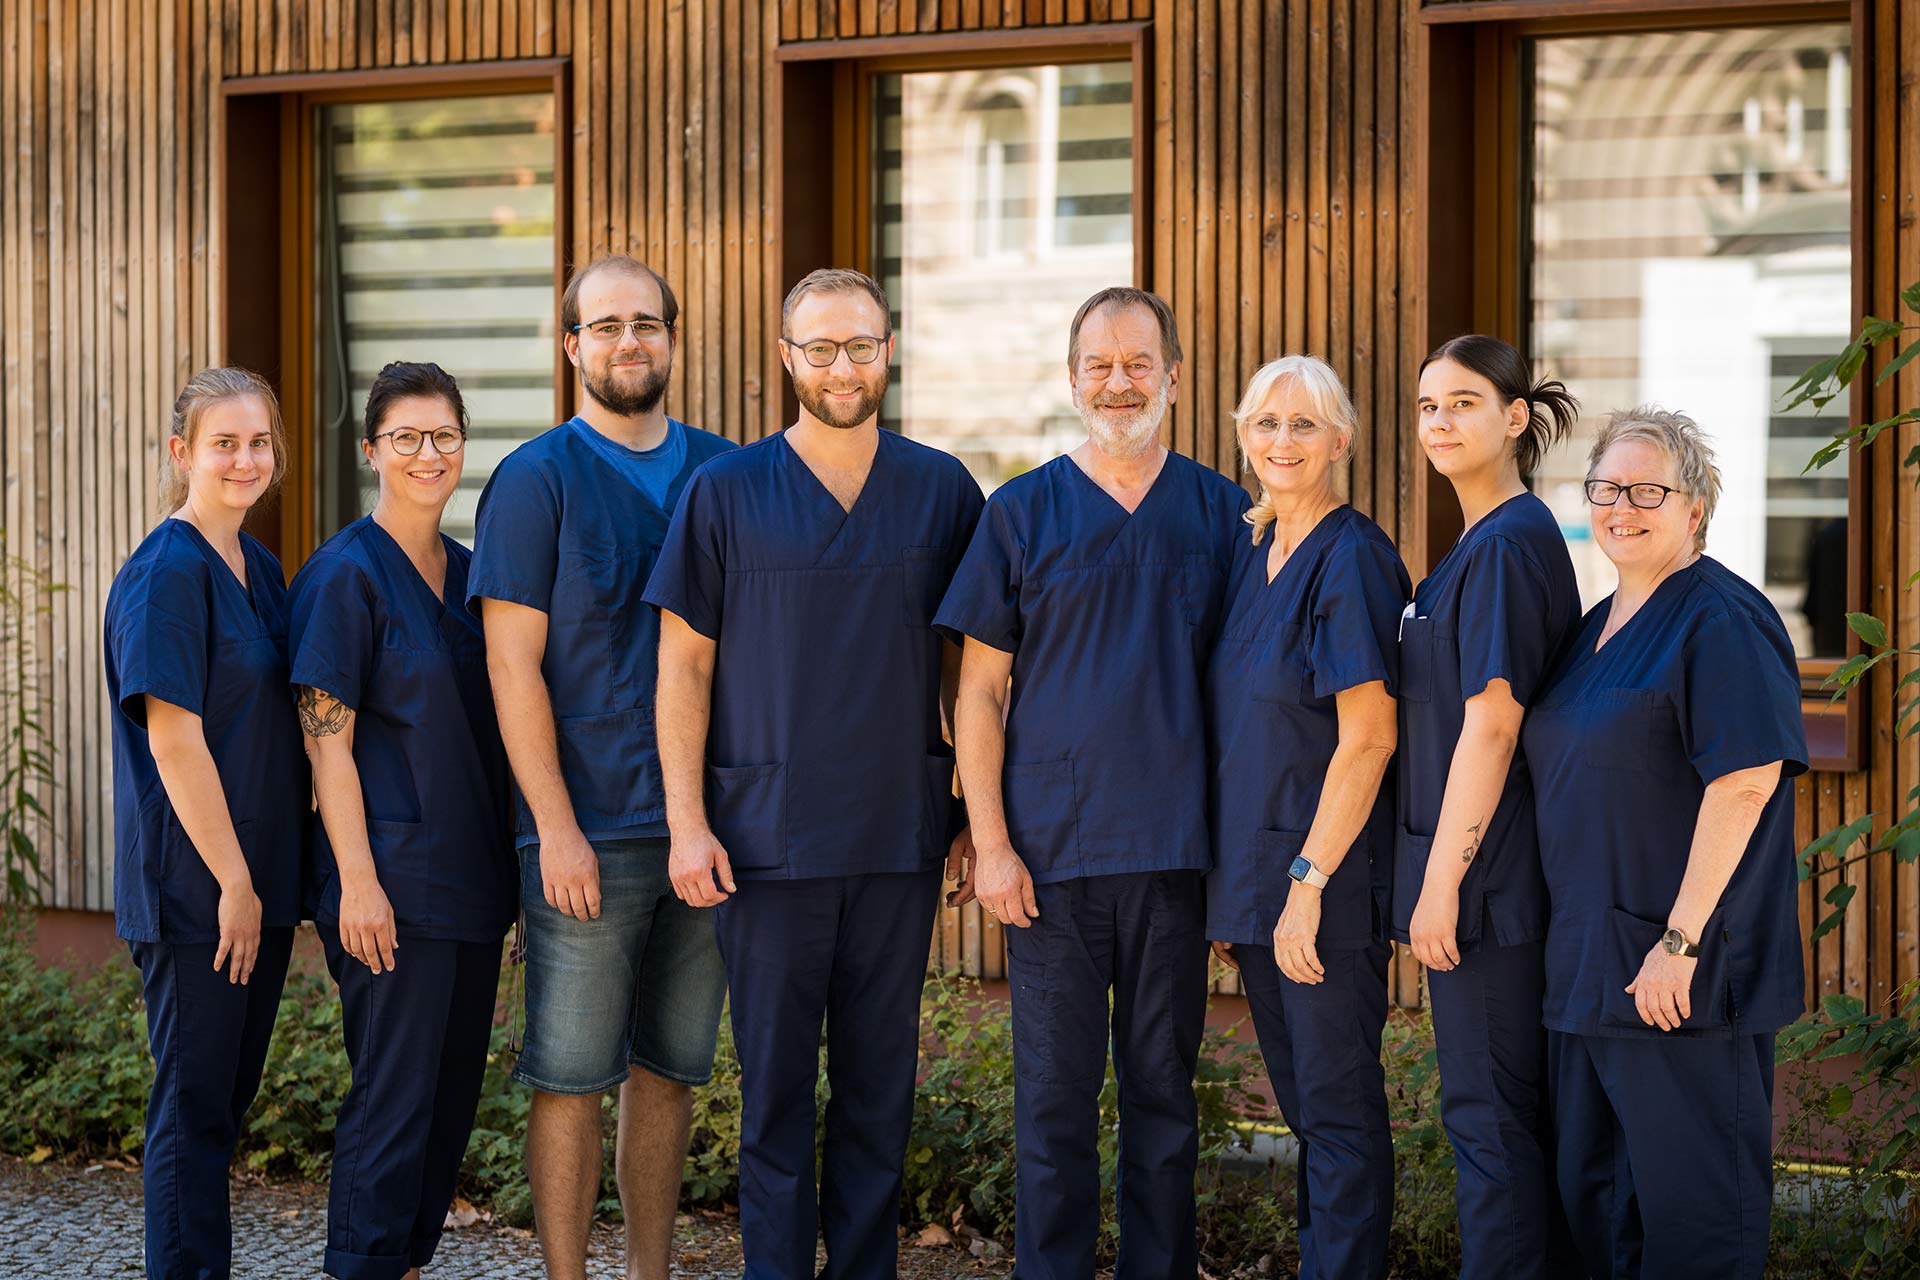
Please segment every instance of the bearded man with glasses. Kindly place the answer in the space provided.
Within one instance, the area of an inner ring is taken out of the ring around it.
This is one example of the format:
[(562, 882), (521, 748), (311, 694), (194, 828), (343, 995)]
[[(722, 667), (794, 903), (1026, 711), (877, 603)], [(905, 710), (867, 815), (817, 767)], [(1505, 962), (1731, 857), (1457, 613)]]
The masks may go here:
[(561, 303), (562, 346), (580, 375), (581, 413), (515, 450), (495, 471), (480, 501), (469, 595), (483, 621), (494, 700), (517, 787), (521, 898), (526, 927), (526, 1042), (513, 1076), (535, 1090), (528, 1122), (527, 1160), (538, 1233), (551, 1280), (584, 1280), (587, 1237), (601, 1177), (601, 1094), (620, 1089), (617, 1172), (630, 1276), (666, 1277), (688, 1132), (692, 1087), (710, 1079), (725, 984), (710, 911), (679, 900), (668, 879), (667, 817), (653, 727), (658, 623), (640, 599), (680, 495), (695, 469), (733, 444), (668, 417), (663, 407), (677, 342), (678, 301), (662, 277), (631, 256), (614, 254), (578, 269)]

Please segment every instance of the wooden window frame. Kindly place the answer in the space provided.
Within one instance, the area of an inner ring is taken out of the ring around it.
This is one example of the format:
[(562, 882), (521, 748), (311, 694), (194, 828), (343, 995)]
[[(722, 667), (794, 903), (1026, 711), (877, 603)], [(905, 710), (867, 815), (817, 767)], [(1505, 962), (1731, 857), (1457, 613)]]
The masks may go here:
[[(1541, 37), (1847, 22), (1852, 32), (1851, 135), (1851, 316), (1863, 314), (1872, 281), (1873, 48), (1867, 0), (1688, 0), (1461, 0), (1420, 9), (1427, 48), (1416, 93), (1437, 112), (1419, 143), (1422, 187), (1431, 191), (1433, 174), (1470, 173), (1473, 199), (1453, 209), (1430, 206), (1428, 260), (1436, 268), (1429, 280), (1427, 325), (1433, 338), (1470, 329), (1514, 336), (1522, 351), (1528, 347), (1530, 269), (1528, 47)], [(1844, 659), (1801, 659), (1799, 665), (1812, 769), (1851, 773), (1867, 765), (1868, 730), (1864, 691), (1856, 686), (1833, 705), (1816, 688)], [(1849, 459), (1847, 610), (1862, 610), (1869, 596), (1870, 455), (1857, 452)], [(1474, 100), (1466, 107), (1448, 106), (1431, 67), (1435, 56), (1472, 59)], [(1443, 494), (1446, 482), (1428, 467), (1429, 546), (1445, 546), (1458, 531), (1457, 507)], [(1857, 382), (1849, 393), (1848, 424), (1857, 426), (1868, 420), (1871, 388)], [(1860, 639), (1849, 632), (1847, 658), (1863, 652)]]
[[(1052, 27), (811, 41), (779, 46), (774, 58), (781, 85), (774, 141), (772, 204), (781, 217), (774, 268), (767, 276), (766, 313), (778, 316), (787, 290), (809, 270), (828, 265), (846, 265), (874, 273), (870, 83), (877, 73), (1127, 61), (1132, 77), (1134, 284), (1145, 289), (1152, 279), (1153, 73), (1150, 21), (1129, 21)], [(764, 429), (771, 433), (795, 418), (798, 409), (775, 342), (767, 343), (765, 385), (782, 387), (781, 397), (766, 397), (769, 417)], [(822, 172), (830, 173), (830, 200), (819, 200)], [(807, 124), (828, 117), (827, 131), (809, 131)]]
[[(221, 151), (213, 237), (223, 249), (213, 288), (223, 302), (215, 359), (248, 364), (269, 377), (281, 399), (293, 482), (279, 488), (275, 509), (263, 512), (258, 533), (272, 546), (291, 575), (318, 544), (318, 476), (300, 474), (317, 466), (317, 282), (313, 259), (315, 233), (315, 114), (324, 107), (348, 103), (539, 93), (551, 94), (554, 106), (554, 303), (556, 311), (569, 269), (571, 196), (570, 59), (544, 58), (344, 72), (325, 72), (231, 78), (222, 82), (215, 133)], [(230, 198), (240, 174), (276, 174), (271, 213), (258, 220), (236, 215)], [(553, 351), (555, 422), (571, 413), (575, 379), (558, 340)]]

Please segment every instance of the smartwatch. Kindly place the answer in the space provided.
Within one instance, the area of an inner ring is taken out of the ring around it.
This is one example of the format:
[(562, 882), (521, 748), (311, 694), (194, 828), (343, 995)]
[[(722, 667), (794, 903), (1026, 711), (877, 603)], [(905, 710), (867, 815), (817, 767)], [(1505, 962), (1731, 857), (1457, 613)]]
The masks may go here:
[(1317, 869), (1305, 855), (1298, 855), (1291, 863), (1288, 874), (1292, 880), (1317, 888), (1323, 888), (1328, 882), (1329, 878), (1327, 874)]
[(1689, 941), (1678, 928), (1668, 928), (1661, 937), (1660, 942), (1666, 953), (1696, 959), (1700, 954), (1699, 946)]

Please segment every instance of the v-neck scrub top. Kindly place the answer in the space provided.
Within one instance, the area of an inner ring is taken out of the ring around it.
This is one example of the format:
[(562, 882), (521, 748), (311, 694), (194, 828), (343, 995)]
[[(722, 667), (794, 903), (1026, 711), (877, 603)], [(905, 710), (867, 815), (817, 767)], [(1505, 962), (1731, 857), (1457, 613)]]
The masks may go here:
[[(324, 691), (354, 711), (353, 747), (376, 874), (393, 909), (400, 936), (468, 942), (496, 942), (512, 923), (518, 909), (518, 865), (513, 851), (509, 772), (491, 697), (481, 625), (465, 602), (471, 552), (442, 534), (447, 556), (443, 605), (391, 535), (368, 515), (351, 523), (322, 546), (296, 575), (291, 590), (291, 682)], [(325, 823), (316, 823), (316, 919), (337, 921), (341, 885)]]
[[(1236, 523), (1224, 621), (1207, 672), (1214, 866), (1207, 878), (1207, 935), (1218, 942), (1268, 944), (1293, 883), (1288, 870), (1303, 847), (1321, 799), (1328, 767), (1339, 741), (1336, 694), (1378, 680), (1392, 696), (1398, 687), (1398, 623), (1411, 583), (1392, 542), (1374, 522), (1348, 505), (1330, 512), (1296, 547), (1270, 583), (1265, 575), (1270, 543), (1253, 546), (1247, 525)], [(1369, 820), (1324, 887), (1318, 945), (1331, 950), (1367, 946), (1382, 934), (1374, 918), (1371, 866), (1392, 856), (1394, 821), (1393, 780), (1384, 777)]]
[(955, 829), (954, 761), (940, 722), (941, 637), (932, 629), (933, 611), (974, 529), (983, 503), (978, 486), (957, 459), (882, 429), (868, 479), (850, 511), (843, 508), (781, 433), (709, 463), (685, 490), (644, 598), (716, 643), (704, 793), (711, 823), (737, 878), (790, 879), (924, 870), (943, 858)]
[[(1804, 1012), (1791, 777), (1808, 769), (1795, 652), (1776, 610), (1761, 592), (1713, 559), (1703, 557), (1665, 579), (1631, 619), (1595, 653), (1612, 597), (1593, 607), (1523, 728), (1523, 745), (1536, 790), (1540, 850), (1553, 910), (1546, 943), (1545, 1025), (1552, 1030), (1590, 1036), (1726, 1036), (1771, 1032)], [(1645, 1026), (1624, 990), (1664, 930), (1682, 881), (1706, 785), (1728, 774), (1782, 760), (1782, 777), (1703, 933), (1690, 995), (1693, 1013), (1675, 1033)]]
[(111, 703), (115, 826), (115, 913), (118, 936), (131, 941), (194, 944), (218, 942), (219, 885), (182, 827), (158, 774), (147, 733), (145, 694), (201, 716), (203, 732), (267, 928), (293, 927), (300, 923), (310, 788), (307, 760), (288, 682), (287, 593), (280, 563), (260, 542), (241, 533), (248, 583), (245, 587), (196, 527), (168, 517), (141, 542), (113, 580), (105, 613), (105, 675)]
[[(718, 436), (676, 423), (686, 442), (686, 458), (661, 507), (585, 436), (594, 429), (577, 417), (516, 448), (494, 471), (479, 502), (473, 560), (466, 590), (469, 611), (480, 617), (482, 597), (516, 603), (549, 614), (549, 627), (542, 668), (552, 706), (561, 771), (580, 830), (592, 842), (667, 834), (653, 719), (659, 621), (640, 599), (667, 531), (671, 511), (692, 474), (709, 459), (737, 447)], [(522, 795), (517, 798), (517, 844), (523, 848), (538, 842), (532, 814)]]
[(995, 492), (934, 621), (954, 641), (969, 637), (1014, 656), (1002, 779), (1003, 803), (1011, 841), (1037, 884), (1124, 873), (1206, 869), (1212, 860), (1206, 818), (1205, 672), (1219, 618), (1234, 535), (1251, 500), (1237, 484), (1182, 455), (1172, 454), (1131, 515), (1066, 455), (1010, 481)]
[[(1420, 894), (1453, 758), (1464, 725), (1466, 700), (1484, 691), (1493, 679), (1504, 679), (1519, 706), (1529, 708), (1580, 617), (1578, 588), (1563, 535), (1546, 504), (1529, 492), (1501, 504), (1468, 529), (1418, 587), (1401, 623), (1398, 769), (1398, 832), (1393, 875), (1392, 937), (1405, 944)], [(1457, 943), (1467, 951), (1488, 944), (1510, 946), (1541, 939), (1547, 922), (1547, 901), (1534, 834), (1534, 799), (1526, 761), (1517, 748), (1476, 858), (1460, 884)]]

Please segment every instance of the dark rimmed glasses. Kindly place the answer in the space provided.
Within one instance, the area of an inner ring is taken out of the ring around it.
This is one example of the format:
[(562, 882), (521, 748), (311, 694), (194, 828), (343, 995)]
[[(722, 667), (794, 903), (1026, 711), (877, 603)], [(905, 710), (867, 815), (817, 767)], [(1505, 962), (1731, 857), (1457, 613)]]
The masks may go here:
[(1631, 506), (1640, 509), (1656, 509), (1662, 506), (1669, 495), (1684, 490), (1651, 482), (1638, 483), (1624, 486), (1608, 480), (1590, 479), (1585, 482), (1585, 493), (1590, 504), (1607, 507), (1615, 506), (1624, 492)]
[(424, 433), (410, 428), (376, 434), (371, 440), (388, 439), (395, 453), (402, 456), (415, 456), (419, 454), (426, 440), (430, 438), (437, 453), (442, 456), (450, 456), (461, 453), (468, 433), (463, 429), (443, 428), (430, 433)]
[(845, 351), (850, 362), (859, 365), (871, 364), (878, 358), (885, 346), (885, 339), (869, 336), (858, 336), (842, 341), (820, 339), (801, 343), (781, 338), (781, 342), (800, 351), (810, 366), (825, 368), (833, 364), (841, 351)]

